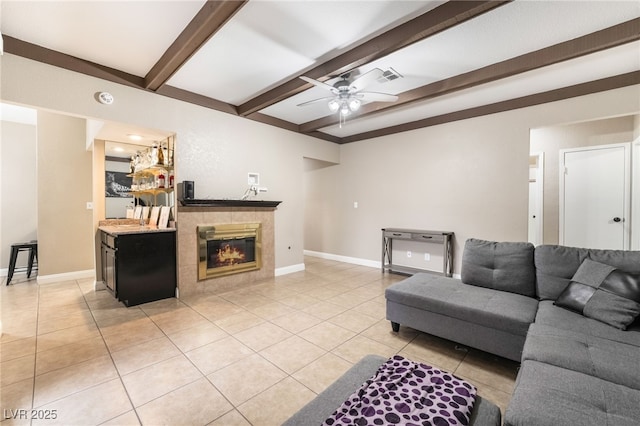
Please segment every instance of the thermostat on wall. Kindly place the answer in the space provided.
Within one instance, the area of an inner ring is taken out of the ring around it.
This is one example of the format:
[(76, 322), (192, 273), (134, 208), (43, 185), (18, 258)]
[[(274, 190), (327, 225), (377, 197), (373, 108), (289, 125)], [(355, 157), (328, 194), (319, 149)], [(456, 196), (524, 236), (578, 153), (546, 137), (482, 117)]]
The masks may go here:
[(259, 173), (248, 173), (248, 185), (258, 185), (260, 184)]

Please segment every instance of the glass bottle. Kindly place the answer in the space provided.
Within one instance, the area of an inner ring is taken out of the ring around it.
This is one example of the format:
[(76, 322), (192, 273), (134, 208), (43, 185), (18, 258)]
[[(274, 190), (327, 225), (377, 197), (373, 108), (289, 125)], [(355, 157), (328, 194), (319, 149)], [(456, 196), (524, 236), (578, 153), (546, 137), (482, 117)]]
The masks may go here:
[(162, 166), (163, 165), (165, 164), (165, 160), (164, 149), (163, 144), (161, 144), (158, 150), (158, 157), (157, 164)]
[(156, 181), (157, 183), (156, 187), (159, 189), (164, 189), (166, 184), (166, 174), (165, 170), (161, 169), (156, 177)]
[(154, 142), (151, 148), (150, 155), (150, 166), (152, 166), (158, 164), (158, 147), (157, 143)]

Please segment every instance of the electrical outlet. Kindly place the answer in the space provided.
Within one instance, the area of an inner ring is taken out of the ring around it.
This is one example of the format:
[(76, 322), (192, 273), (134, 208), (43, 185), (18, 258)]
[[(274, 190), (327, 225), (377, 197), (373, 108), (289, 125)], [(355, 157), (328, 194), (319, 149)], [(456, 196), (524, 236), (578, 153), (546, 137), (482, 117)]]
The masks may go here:
[(430, 259), (430, 255), (429, 253), (425, 253), (424, 255), (424, 259), (425, 261), (429, 261)]
[(412, 253), (411, 251), (407, 251), (407, 257), (410, 258), (412, 257)]
[(353, 204), (354, 209), (357, 209), (358, 207), (358, 203), (356, 200)]
[(86, 202), (86, 209), (88, 210), (92, 210), (93, 208), (93, 203), (91, 202)]

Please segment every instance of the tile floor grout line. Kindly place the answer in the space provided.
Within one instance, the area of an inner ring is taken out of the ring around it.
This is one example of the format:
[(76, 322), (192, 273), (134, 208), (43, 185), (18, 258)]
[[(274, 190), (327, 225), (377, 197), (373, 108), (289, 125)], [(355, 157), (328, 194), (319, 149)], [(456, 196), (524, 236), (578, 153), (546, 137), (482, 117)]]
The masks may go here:
[[(36, 322), (35, 339), (36, 337), (34, 352), (33, 375), (32, 395), (31, 402), (31, 409), (35, 408), (34, 406), (35, 402), (36, 382), (37, 362), (38, 346), (38, 330), (39, 326), (40, 306), (40, 285), (36, 279), (37, 291), (36, 316)], [(34, 419), (30, 419), (29, 424), (32, 425)]]
[[(213, 386), (216, 390), (233, 408), (217, 417), (209, 422), (210, 423), (214, 422), (225, 415), (232, 411), (238, 411), (239, 414), (242, 415), (237, 408), (215, 385), (209, 378), (187, 355), (182, 349), (177, 346), (160, 326), (156, 323), (153, 320), (145, 310), (141, 308), (141, 310), (163, 334), (180, 353), (180, 354), (203, 376), (195, 380), (180, 386), (154, 398), (137, 407), (133, 403), (123, 382), (123, 385), (141, 425), (145, 424), (141, 420), (137, 411), (137, 409), (171, 393), (177, 390), (185, 387), (199, 380), (204, 379)], [(211, 324), (215, 325), (212, 321), (202, 315), (192, 307), (183, 302), (182, 303), (184, 304), (191, 310), (196, 312)], [(152, 365), (158, 364), (168, 360), (164, 360), (146, 366), (134, 371), (139, 371)], [(176, 358), (179, 355), (177, 355), (168, 359)], [(230, 334), (229, 337), (233, 337)]]
[[(94, 314), (94, 310), (91, 306), (86, 297), (84, 292), (82, 292), (83, 298), (88, 307), (94, 322), (102, 339), (114, 369), (117, 375), (121, 385), (128, 399), (134, 413), (141, 426), (143, 424), (129, 393), (118, 368), (113, 357), (111, 349), (108, 345), (102, 330)], [(126, 412), (118, 415), (115, 418), (126, 413)]]

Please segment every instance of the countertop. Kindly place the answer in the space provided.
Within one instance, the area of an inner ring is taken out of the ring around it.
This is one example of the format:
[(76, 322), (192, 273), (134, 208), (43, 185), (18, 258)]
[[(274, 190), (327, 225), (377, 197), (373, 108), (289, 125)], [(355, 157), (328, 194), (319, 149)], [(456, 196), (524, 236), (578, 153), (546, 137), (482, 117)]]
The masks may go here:
[(118, 235), (127, 234), (145, 233), (168, 232), (175, 232), (176, 228), (171, 227), (163, 228), (159, 228), (156, 226), (142, 226), (138, 224), (117, 224), (115, 225), (107, 225), (99, 226), (98, 229), (114, 236)]

